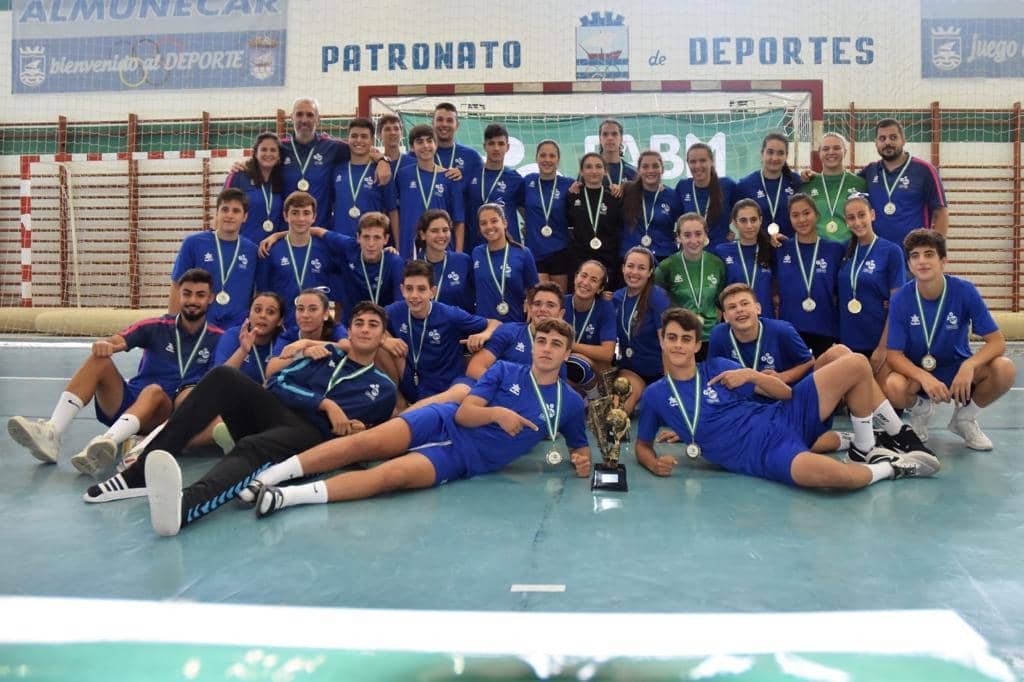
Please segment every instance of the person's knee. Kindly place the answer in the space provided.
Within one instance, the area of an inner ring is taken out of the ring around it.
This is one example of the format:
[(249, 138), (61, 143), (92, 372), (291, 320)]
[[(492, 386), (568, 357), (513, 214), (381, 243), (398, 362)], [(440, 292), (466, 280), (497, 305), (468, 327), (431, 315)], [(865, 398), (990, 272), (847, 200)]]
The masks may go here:
[(1017, 374), (1017, 370), (1014, 362), (1005, 356), (999, 356), (993, 360), (990, 366), (992, 374), (997, 377), (1000, 384), (1009, 386), (1013, 384)]
[(413, 479), (413, 473), (411, 467), (407, 466), (405, 462), (392, 461), (382, 464), (377, 467), (380, 477), (379, 482), (382, 490), (387, 491), (404, 489), (410, 487)]

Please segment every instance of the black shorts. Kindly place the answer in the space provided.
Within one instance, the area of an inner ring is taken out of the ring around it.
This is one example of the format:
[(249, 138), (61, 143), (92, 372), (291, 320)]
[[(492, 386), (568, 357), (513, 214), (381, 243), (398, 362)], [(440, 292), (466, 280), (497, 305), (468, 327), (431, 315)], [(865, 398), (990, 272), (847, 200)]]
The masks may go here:
[(573, 259), (568, 247), (559, 251), (552, 253), (541, 259), (536, 260), (536, 265), (538, 273), (543, 273), (549, 275), (564, 275), (569, 276), (573, 274)]

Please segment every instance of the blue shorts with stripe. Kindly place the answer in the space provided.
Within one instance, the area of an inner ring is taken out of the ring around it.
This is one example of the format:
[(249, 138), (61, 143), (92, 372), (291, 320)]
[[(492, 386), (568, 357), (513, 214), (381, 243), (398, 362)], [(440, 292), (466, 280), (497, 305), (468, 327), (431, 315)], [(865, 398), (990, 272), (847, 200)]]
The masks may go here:
[(809, 451), (817, 439), (831, 428), (832, 416), (828, 417), (824, 422), (820, 419), (820, 407), (818, 391), (812, 373), (804, 377), (793, 387), (791, 399), (778, 402), (761, 454), (760, 471), (756, 475), (795, 486), (791, 473), (792, 462), (799, 453)]
[(108, 427), (113, 425), (122, 415), (138, 398), (145, 386), (134, 383), (130, 383), (122, 378), (122, 385), (123, 397), (121, 403), (112, 415), (108, 415), (101, 407), (97, 398), (93, 399), (95, 413), (97, 420)]
[(408, 424), (411, 434), (410, 445), (407, 451), (420, 453), (430, 461), (435, 471), (434, 485), (438, 486), (447, 482), (467, 477), (468, 471), (468, 453), (462, 452), (460, 445), (460, 428), (455, 422), (455, 414), (460, 406), (456, 403), (439, 403), (412, 410), (399, 416)]

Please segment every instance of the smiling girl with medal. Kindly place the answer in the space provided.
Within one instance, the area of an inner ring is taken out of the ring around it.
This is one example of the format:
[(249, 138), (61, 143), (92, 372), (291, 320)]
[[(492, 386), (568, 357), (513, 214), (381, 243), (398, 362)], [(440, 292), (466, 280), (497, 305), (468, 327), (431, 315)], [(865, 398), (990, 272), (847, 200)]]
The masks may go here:
[(816, 358), (828, 350), (835, 342), (839, 332), (837, 306), (835, 302), (838, 283), (838, 271), (843, 259), (844, 249), (841, 244), (819, 239), (816, 227), (818, 217), (816, 204), (807, 194), (796, 194), (790, 199), (789, 210), (795, 237), (786, 241), (776, 250), (774, 272), (779, 298), (779, 317), (791, 323), (797, 330)]
[(597, 260), (588, 260), (581, 265), (575, 276), (573, 293), (565, 295), (564, 318), (573, 328), (576, 335), (573, 347), (573, 354), (568, 362), (568, 379), (585, 392), (601, 373), (610, 368), (613, 361), (615, 343), (617, 338), (614, 307), (611, 302), (602, 296), (608, 277), (604, 266)]
[(848, 145), (846, 138), (839, 133), (831, 132), (823, 136), (819, 149), (819, 155), (822, 165), (822, 171), (813, 175), (801, 188), (801, 192), (808, 194), (815, 200), (820, 215), (817, 225), (818, 234), (824, 239), (844, 243), (850, 240), (850, 231), (844, 218), (844, 204), (850, 196), (868, 191), (865, 179), (845, 169), (845, 157)]
[(239, 172), (231, 171), (225, 182), (225, 187), (235, 187), (245, 192), (248, 198), (248, 214), (241, 232), (242, 236), (257, 244), (268, 234), (286, 229), (283, 217), (284, 185), (283, 163), (280, 141), (277, 135), (271, 132), (264, 132), (257, 136), (252, 149), (252, 154), (245, 162), (243, 171)]
[[(636, 451), (638, 461), (657, 476), (669, 476), (679, 461), (671, 454), (657, 455), (652, 444), (666, 440), (658, 431), (665, 426), (686, 445), (684, 451), (689, 458), (701, 457), (729, 471), (801, 487), (855, 490), (885, 479), (935, 475), (942, 466), (933, 455), (918, 449), (896, 449), (877, 446), (872, 423), (877, 418), (889, 435), (898, 433), (902, 425), (872, 377), (869, 363), (860, 355), (848, 354), (809, 375), (791, 388), (774, 376), (745, 368), (728, 359), (715, 357), (698, 363), (695, 358), (702, 321), (686, 309), (672, 308), (663, 315), (661, 341), (667, 376), (645, 389), (640, 406)], [(811, 445), (825, 432), (833, 411), (841, 401), (848, 405), (855, 430), (846, 463), (811, 451)], [(775, 399), (767, 403), (751, 400), (756, 394)]]
[(752, 288), (764, 315), (772, 318), (776, 317), (773, 299), (772, 271), (774, 260), (774, 248), (768, 235), (762, 228), (762, 216), (760, 206), (753, 199), (740, 199), (733, 207), (731, 217), (739, 235), (736, 240), (720, 244), (711, 251), (723, 261), (725, 268), (725, 285), (742, 283)]
[(682, 213), (676, 195), (662, 184), (664, 168), (661, 156), (657, 151), (647, 150), (641, 153), (638, 161), (639, 179), (625, 183), (622, 196), (624, 228), (620, 250), (622, 255), (634, 246), (640, 245), (650, 249), (659, 261), (675, 253), (674, 223), (677, 217)]
[(619, 370), (618, 375), (628, 380), (634, 390), (623, 406), (627, 414), (631, 414), (645, 386), (658, 379), (663, 373), (658, 336), (660, 325), (661, 313), (670, 306), (668, 296), (663, 289), (655, 284), (654, 275), (656, 264), (652, 253), (644, 247), (635, 247), (626, 254), (622, 267), (622, 275), (625, 285), (614, 293), (613, 298), (617, 327), (619, 357), (617, 363)]
[(497, 204), (485, 204), (478, 209), (477, 221), (485, 243), (476, 247), (472, 254), (477, 315), (506, 322), (521, 322), (525, 320), (523, 304), (527, 290), (539, 282), (535, 262), (530, 251), (511, 238), (508, 232), (508, 225), (502, 207)]
[[(654, 281), (668, 292), (672, 305), (686, 308), (700, 315), (706, 324), (700, 339), (706, 342), (714, 325), (720, 320), (717, 302), (718, 293), (725, 287), (725, 268), (723, 262), (716, 256), (705, 251), (704, 247), (707, 242), (706, 221), (697, 213), (688, 213), (680, 217), (676, 225), (680, 251), (658, 264)], [(699, 353), (699, 359), (703, 359), (706, 352), (706, 344)]]
[[(1016, 374), (1014, 362), (1005, 356), (1005, 339), (974, 285), (966, 280), (945, 274), (946, 244), (944, 237), (934, 230), (916, 229), (908, 235), (903, 245), (909, 268), (914, 278), (893, 294), (890, 304), (887, 364), (892, 368), (884, 388), (895, 408), (911, 407), (911, 425), (923, 441), (928, 439), (928, 421), (934, 410), (934, 403), (954, 401), (955, 408), (947, 428), (963, 438), (967, 447), (977, 450), (991, 450), (993, 442), (979, 429), (976, 418), (980, 410), (1003, 396), (1013, 385)], [(971, 331), (985, 341), (977, 353), (972, 353), (968, 338)]]
[(868, 357), (880, 383), (884, 383), (888, 369), (885, 362), (889, 320), (888, 312), (890, 296), (905, 283), (905, 266), (900, 247), (876, 235), (873, 229), (874, 214), (867, 195), (857, 194), (846, 200), (844, 210), (845, 223), (853, 234), (846, 251), (846, 258), (839, 272), (838, 282), (840, 335), (838, 340), (852, 350)]
[(600, 155), (592, 152), (584, 155), (580, 160), (581, 185), (578, 193), (570, 192), (567, 198), (567, 210), (568, 224), (572, 240), (570, 247), (575, 265), (589, 259), (596, 259), (603, 263), (612, 276), (612, 286), (616, 286), (620, 280), (618, 273), (620, 264), (619, 245), (622, 229), (622, 199), (614, 196), (603, 183), (606, 168)]
[(728, 176), (719, 177), (716, 169), (714, 152), (708, 144), (701, 142), (696, 142), (687, 149), (686, 159), (690, 177), (679, 180), (674, 192), (680, 205), (680, 213), (697, 212), (705, 218), (708, 225), (709, 249), (713, 251), (720, 245), (728, 242), (730, 238), (730, 214), (735, 192), (736, 182)]
[(475, 308), (475, 298), (473, 287), (472, 259), (470, 255), (451, 250), (452, 232), (452, 221), (447, 212), (441, 209), (430, 209), (421, 215), (417, 225), (416, 257), (432, 265), (435, 289), (434, 300), (458, 307), (471, 314)]
[(548, 139), (538, 143), (535, 156), (538, 172), (526, 175), (524, 179), (524, 194), (523, 213), (526, 242), (535, 257), (540, 281), (554, 281), (564, 290), (568, 290), (568, 278), (572, 270), (572, 258), (569, 248), (570, 235), (567, 220), (567, 199), (573, 180), (558, 173), (560, 158), (560, 149), (556, 141)]
[(771, 235), (781, 234), (789, 237), (793, 235), (788, 206), (789, 200), (793, 193), (799, 191), (801, 185), (799, 176), (791, 170), (787, 162), (789, 147), (789, 139), (781, 133), (769, 133), (763, 138), (761, 150), (762, 167), (738, 181), (734, 199), (749, 198), (754, 199), (759, 205), (765, 218), (765, 229)]

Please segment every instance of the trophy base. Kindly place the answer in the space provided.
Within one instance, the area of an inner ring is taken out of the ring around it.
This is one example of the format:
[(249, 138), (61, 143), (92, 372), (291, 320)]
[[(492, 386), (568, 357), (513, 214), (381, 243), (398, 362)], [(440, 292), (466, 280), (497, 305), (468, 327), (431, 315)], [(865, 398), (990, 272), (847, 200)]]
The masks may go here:
[(628, 488), (626, 470), (625, 465), (610, 466), (602, 464), (598, 464), (594, 466), (592, 477), (591, 490), (597, 490), (627, 492)]

